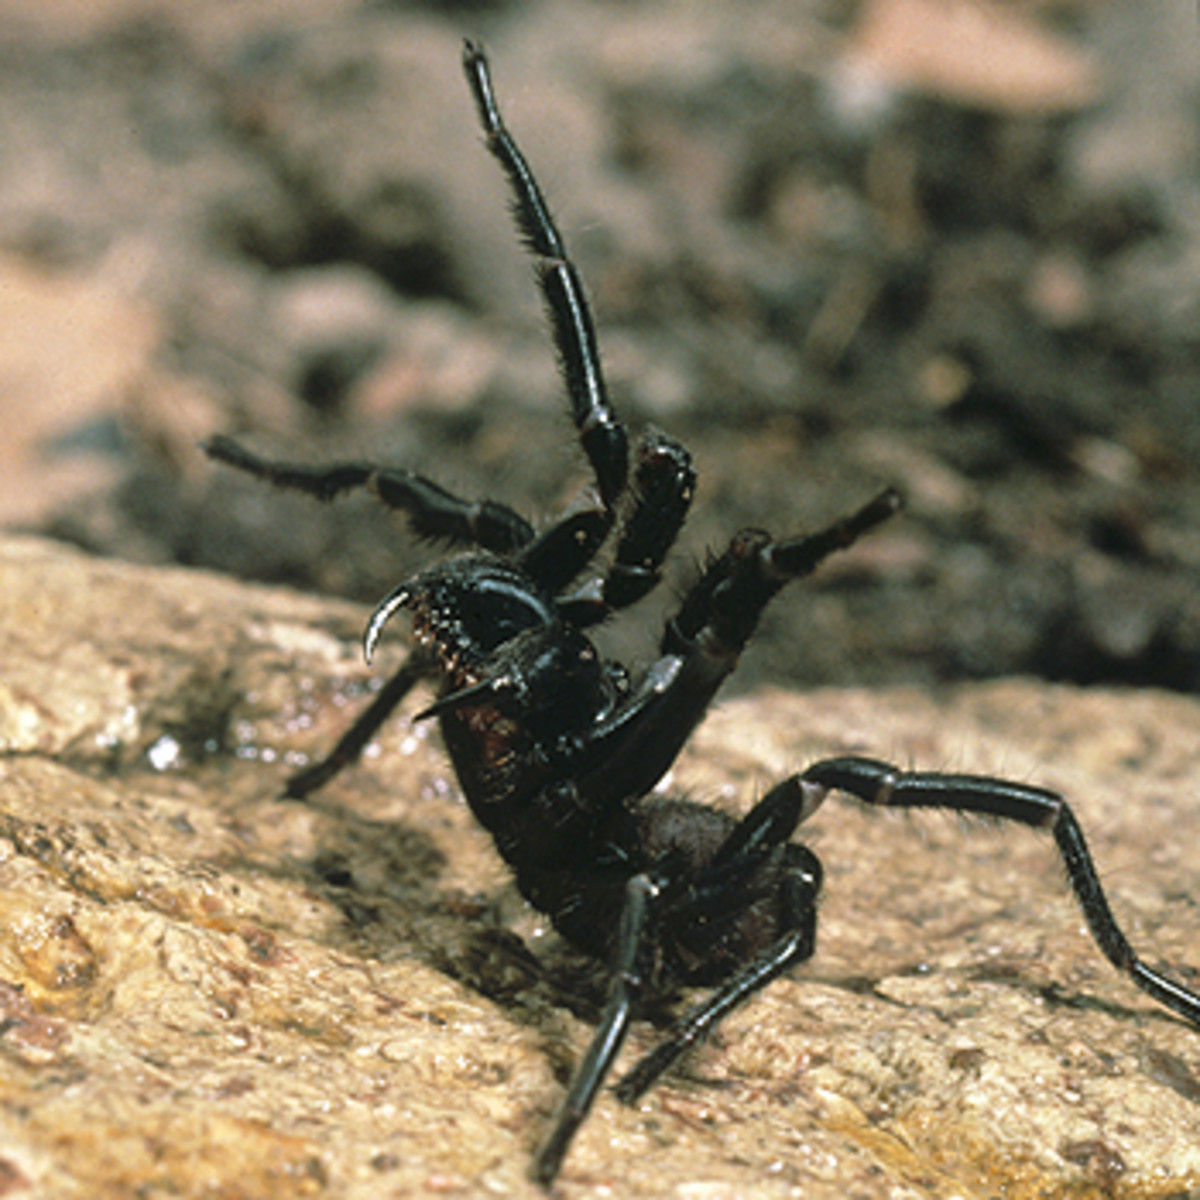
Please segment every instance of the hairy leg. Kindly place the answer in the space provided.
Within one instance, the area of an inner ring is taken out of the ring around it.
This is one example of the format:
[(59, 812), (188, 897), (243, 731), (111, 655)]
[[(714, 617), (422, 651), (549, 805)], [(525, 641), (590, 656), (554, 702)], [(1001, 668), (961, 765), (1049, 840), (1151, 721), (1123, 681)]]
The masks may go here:
[(802, 778), (826, 788), (848, 792), (868, 804), (896, 808), (935, 808), (1000, 818), (1051, 832), (1092, 936), (1109, 961), (1149, 995), (1200, 1028), (1200, 996), (1146, 965), (1135, 953), (1114, 918), (1079, 823), (1062, 796), (1052, 790), (981, 776), (904, 771), (888, 763), (865, 758), (847, 757), (821, 761), (804, 770)]
[(615, 504), (625, 488), (628, 470), (627, 435), (608, 398), (600, 362), (590, 310), (582, 284), (531, 168), (505, 125), (494, 92), (487, 58), (481, 47), (469, 41), (464, 44), (463, 65), (491, 154), (500, 162), (513, 192), (515, 218), (524, 242), (537, 259), (537, 277), (544, 296), (575, 425), (584, 450), (593, 469), (599, 494), (601, 519), (589, 533), (593, 554), (615, 520)]
[(205, 442), (203, 447), (209, 457), (279, 487), (299, 491), (326, 502), (351, 490), (364, 489), (375, 495), (385, 506), (405, 513), (415, 533), (423, 537), (444, 539), (460, 545), (477, 546), (503, 554), (521, 549), (535, 536), (530, 524), (512, 509), (492, 501), (464, 501), (422, 476), (396, 468), (388, 468), (360, 462), (344, 462), (317, 466), (277, 461), (258, 456), (226, 436), (218, 435)]

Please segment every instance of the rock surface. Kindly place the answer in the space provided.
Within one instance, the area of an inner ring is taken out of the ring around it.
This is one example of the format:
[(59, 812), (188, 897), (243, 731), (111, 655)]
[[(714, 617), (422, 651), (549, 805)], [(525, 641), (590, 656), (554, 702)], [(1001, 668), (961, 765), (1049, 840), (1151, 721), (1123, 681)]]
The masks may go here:
[[(524, 1171), (588, 1035), (594, 993), (542, 923), (520, 906), (485, 836), (470, 822), (433, 735), (400, 717), (363, 762), (306, 805), (278, 799), (284, 771), (330, 744), (371, 685), (357, 649), (362, 610), (201, 574), (99, 562), (41, 541), (0, 542), (0, 1100), (0, 1197), (537, 1196)], [(870, 813), (833, 799), (812, 821), (808, 836), (828, 870), (820, 948), (813, 962), (748, 1005), (634, 1111), (603, 1095), (569, 1158), (558, 1189), (563, 1196), (777, 1197), (1189, 1197), (1200, 1187), (1200, 1037), (1113, 973), (1086, 936), (1048, 844), (1028, 831)], [(1200, 840), (1200, 702), (1180, 696), (1076, 690), (1010, 681), (931, 694), (920, 690), (768, 692), (719, 707), (677, 766), (671, 786), (740, 809), (776, 777), (830, 751), (870, 752), (933, 768), (990, 771), (1063, 789), (1084, 825), (1124, 927), (1146, 957), (1200, 987), (1200, 925), (1194, 848)], [(656, 1035), (637, 1025), (629, 1056)]]

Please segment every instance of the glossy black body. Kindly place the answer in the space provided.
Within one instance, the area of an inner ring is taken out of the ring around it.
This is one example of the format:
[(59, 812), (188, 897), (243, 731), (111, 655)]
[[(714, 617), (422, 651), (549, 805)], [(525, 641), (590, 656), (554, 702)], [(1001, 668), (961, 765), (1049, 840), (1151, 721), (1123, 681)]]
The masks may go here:
[(698, 724), (775, 594), (896, 512), (900, 498), (887, 489), (848, 517), (812, 534), (781, 539), (744, 529), (700, 573), (659, 635), (659, 657), (639, 674), (600, 656), (587, 631), (653, 590), (691, 502), (696, 478), (686, 449), (661, 433), (648, 433), (630, 454), (626, 433), (608, 399), (584, 291), (532, 173), (500, 117), (483, 51), (468, 43), (463, 63), (490, 150), (510, 179), (519, 229), (535, 260), (574, 422), (594, 480), (576, 505), (541, 532), (505, 504), (461, 500), (422, 475), (361, 463), (308, 466), (264, 460), (224, 437), (207, 443), (210, 456), (263, 479), (325, 500), (361, 487), (407, 515), (415, 530), (465, 551), (397, 586), (376, 608), (365, 635), (368, 658), (387, 622), (402, 609), (411, 615), (415, 645), (408, 659), (327, 758), (288, 780), (288, 794), (302, 798), (350, 763), (415, 682), (431, 680), (437, 697), (421, 716), (437, 717), (457, 777), (476, 819), (489, 831), (523, 894), (573, 945), (610, 963), (612, 984), (606, 1009), (532, 1171), (548, 1187), (611, 1066), (641, 999), (649, 992), (686, 983), (715, 989), (616, 1085), (621, 1100), (633, 1101), (734, 1006), (813, 953), (821, 867), (811, 850), (791, 840), (797, 828), (835, 788), (876, 806), (940, 808), (1007, 819), (1051, 832), (1094, 937), (1108, 959), (1154, 998), (1200, 1027), (1200, 997), (1141, 963), (1112, 917), (1078, 823), (1061, 797), (1045, 789), (988, 778), (906, 772), (874, 759), (840, 758), (818, 762), (772, 788), (740, 819), (690, 800), (649, 795)]

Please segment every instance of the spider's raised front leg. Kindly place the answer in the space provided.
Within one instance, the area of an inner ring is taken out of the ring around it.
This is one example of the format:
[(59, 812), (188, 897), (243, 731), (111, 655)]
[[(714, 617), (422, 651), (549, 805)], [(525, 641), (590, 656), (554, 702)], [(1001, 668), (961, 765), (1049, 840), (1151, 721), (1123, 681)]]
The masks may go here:
[(652, 591), (661, 580), (661, 567), (683, 525), (694, 494), (695, 473), (689, 452), (680, 443), (656, 431), (645, 436), (637, 449), (637, 460), (631, 487), (633, 506), (622, 519), (614, 557), (605, 575), (589, 583), (558, 603), (561, 616), (570, 624), (582, 628), (599, 623), (618, 610), (628, 607)]
[(530, 573), (541, 582), (540, 564), (556, 564), (568, 583), (589, 562), (615, 523), (617, 502), (625, 488), (628, 472), (628, 444), (626, 432), (608, 399), (596, 343), (593, 322), (583, 286), (531, 168), (504, 123), (493, 88), (488, 61), (482, 48), (468, 40), (464, 45), (463, 65), (486, 137), (488, 149), (501, 164), (514, 195), (514, 212), (521, 237), (536, 258), (537, 278), (543, 294), (576, 429), (595, 476), (600, 506), (572, 513), (544, 533), (526, 552)]
[(845, 791), (874, 806), (901, 808), (936, 808), (1006, 819), (1051, 832), (1092, 936), (1110, 962), (1153, 998), (1200, 1028), (1200, 997), (1177, 982), (1148, 967), (1133, 950), (1113, 916), (1080, 825), (1063, 797), (1052, 790), (981, 776), (903, 771), (887, 762), (847, 756), (818, 762), (805, 770), (801, 777), (824, 788)]

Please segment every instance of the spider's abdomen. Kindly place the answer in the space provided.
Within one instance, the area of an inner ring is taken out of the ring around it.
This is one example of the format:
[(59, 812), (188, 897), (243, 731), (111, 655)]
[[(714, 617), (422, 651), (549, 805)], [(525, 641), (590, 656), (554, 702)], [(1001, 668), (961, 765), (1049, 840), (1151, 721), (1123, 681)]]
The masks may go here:
[(812, 852), (799, 843), (782, 842), (737, 864), (718, 865), (720, 852), (739, 824), (733, 815), (688, 800), (671, 798), (647, 800), (637, 810), (637, 838), (645, 869), (652, 873), (666, 865), (672, 877), (682, 882), (676, 899), (664, 903), (658, 968), (663, 980), (690, 985), (713, 986), (769, 949), (794, 923), (798, 895), (792, 884), (802, 880), (804, 894), (814, 896), (820, 885), (821, 867)]
[[(794, 924), (797, 905), (811, 905), (820, 886), (821, 868), (812, 852), (799, 843), (778, 843), (752, 859), (725, 866), (713, 864), (740, 822), (730, 814), (680, 798), (656, 798), (628, 804), (610, 816), (599, 839), (576, 836), (555, 855), (514, 862), (519, 889), (536, 908), (549, 914), (557, 931), (575, 947), (603, 961), (611, 961), (615, 951), (628, 882), (638, 873), (670, 881), (664, 894), (653, 961), (647, 964), (657, 987), (675, 984), (716, 985), (772, 946)], [(562, 816), (566, 809), (556, 803), (553, 815)]]

